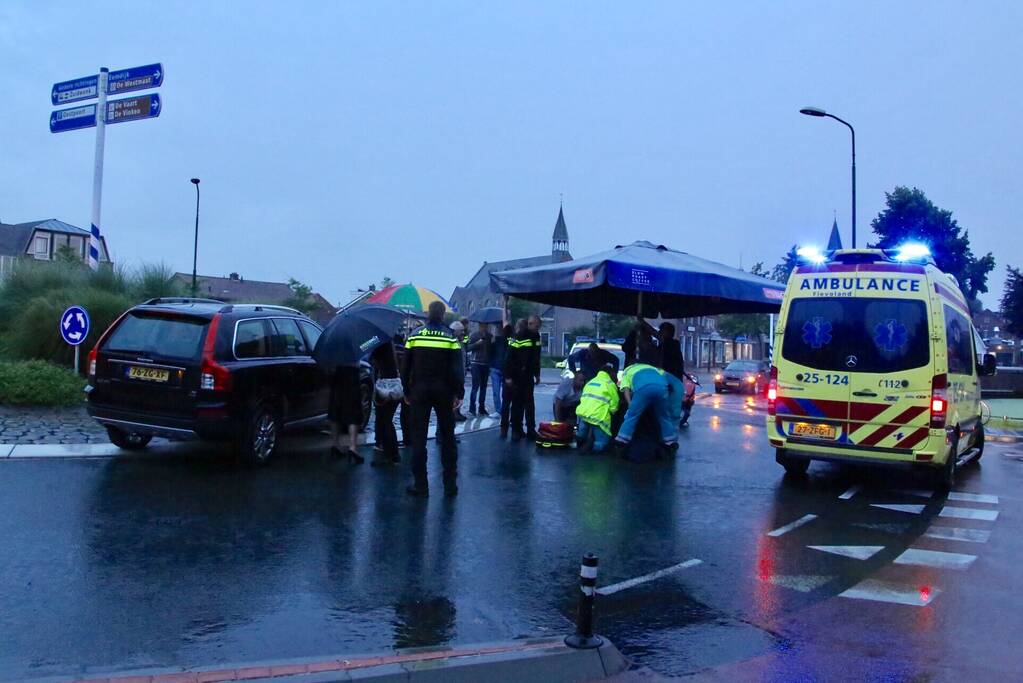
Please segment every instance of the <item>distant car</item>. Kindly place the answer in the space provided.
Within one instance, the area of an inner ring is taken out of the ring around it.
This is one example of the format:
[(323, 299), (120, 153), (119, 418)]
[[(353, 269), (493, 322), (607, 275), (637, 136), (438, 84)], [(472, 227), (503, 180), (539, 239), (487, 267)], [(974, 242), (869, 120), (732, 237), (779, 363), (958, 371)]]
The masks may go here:
[[(227, 304), (212, 300), (181, 298), (152, 299), (127, 311), (105, 332), (89, 355), (88, 413), (106, 428), (111, 442), (125, 450), (145, 448), (154, 436), (231, 442), (242, 457), (261, 464), (276, 453), (282, 429), (325, 420), (329, 398), (329, 378), (310, 355), (322, 331), (317, 324), (298, 311), (280, 306), (252, 304)], [(369, 421), (373, 391), (372, 369), (364, 362), (360, 371), (364, 423)]]
[[(620, 343), (612, 342), (597, 342), (598, 347), (613, 354), (619, 360), (619, 372), (623, 369), (625, 358), (624, 352)], [(563, 370), (561, 374), (562, 378), (569, 378), (575, 375), (568, 366), (567, 358), (558, 362), (555, 367)], [(579, 350), (587, 348), (592, 341), (582, 341), (574, 343), (570, 350), (569, 355)]]
[(714, 379), (715, 393), (721, 393), (726, 391), (759, 395), (765, 394), (769, 381), (769, 367), (767, 363), (762, 361), (742, 360), (731, 361), (722, 371), (716, 373)]

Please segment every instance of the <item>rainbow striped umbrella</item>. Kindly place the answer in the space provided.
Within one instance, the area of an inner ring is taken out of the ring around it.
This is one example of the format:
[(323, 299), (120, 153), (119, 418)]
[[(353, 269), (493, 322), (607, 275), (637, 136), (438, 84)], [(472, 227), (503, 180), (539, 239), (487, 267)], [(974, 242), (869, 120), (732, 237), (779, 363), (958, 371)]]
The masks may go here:
[(450, 312), (451, 308), (444, 298), (432, 290), (415, 285), (409, 284), (391, 285), (370, 296), (364, 303), (376, 303), (390, 305), (403, 310), (418, 313), (425, 313), (432, 301), (441, 301), (446, 306), (446, 312)]

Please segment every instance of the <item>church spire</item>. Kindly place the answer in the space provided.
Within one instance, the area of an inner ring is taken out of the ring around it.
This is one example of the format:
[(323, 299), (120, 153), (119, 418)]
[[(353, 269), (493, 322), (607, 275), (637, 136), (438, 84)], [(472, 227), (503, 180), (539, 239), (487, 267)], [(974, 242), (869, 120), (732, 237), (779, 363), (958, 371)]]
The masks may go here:
[(561, 205), (552, 237), (552, 257), (555, 262), (570, 260), (569, 249), (569, 240), (567, 228), (563, 213), (563, 205)]
[(834, 219), (833, 224), (829, 238), (827, 248), (830, 251), (842, 249), (842, 243), (841, 238), (837, 224), (837, 214)]

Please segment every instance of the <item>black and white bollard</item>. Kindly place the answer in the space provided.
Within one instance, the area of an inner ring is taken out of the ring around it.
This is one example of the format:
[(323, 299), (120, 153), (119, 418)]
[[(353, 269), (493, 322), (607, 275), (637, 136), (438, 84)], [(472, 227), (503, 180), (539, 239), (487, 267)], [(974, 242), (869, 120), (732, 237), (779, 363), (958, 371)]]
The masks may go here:
[(598, 559), (593, 553), (589, 553), (583, 557), (580, 572), (580, 593), (575, 633), (566, 637), (565, 642), (567, 646), (580, 649), (591, 649), (600, 647), (603, 643), (603, 638), (594, 634), (594, 605), (598, 563)]

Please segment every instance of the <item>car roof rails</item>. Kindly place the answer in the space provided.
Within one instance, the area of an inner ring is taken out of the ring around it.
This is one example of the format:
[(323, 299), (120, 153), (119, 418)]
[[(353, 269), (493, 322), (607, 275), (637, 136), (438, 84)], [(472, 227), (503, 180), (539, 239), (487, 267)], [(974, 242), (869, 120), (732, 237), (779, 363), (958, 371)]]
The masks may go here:
[(180, 304), (211, 304), (224, 305), (225, 302), (213, 299), (188, 297), (156, 297), (145, 301), (142, 305)]
[(243, 308), (250, 309), (256, 311), (274, 311), (285, 312), (305, 316), (306, 314), (294, 308), (278, 305), (266, 304), (242, 303), (240, 304), (233, 304), (229, 310)]

